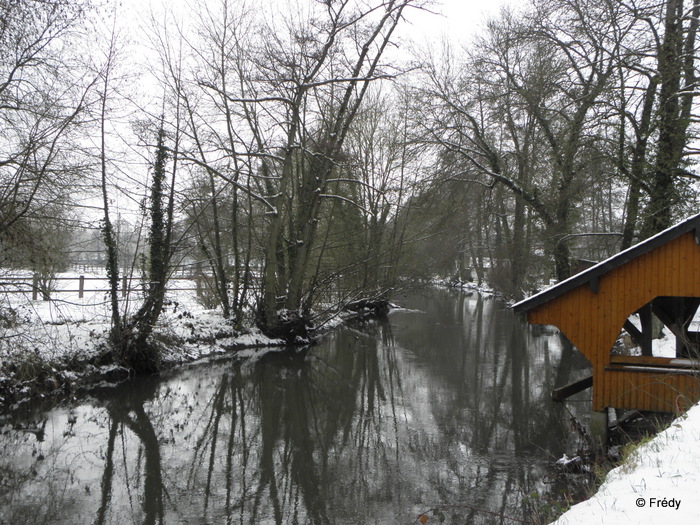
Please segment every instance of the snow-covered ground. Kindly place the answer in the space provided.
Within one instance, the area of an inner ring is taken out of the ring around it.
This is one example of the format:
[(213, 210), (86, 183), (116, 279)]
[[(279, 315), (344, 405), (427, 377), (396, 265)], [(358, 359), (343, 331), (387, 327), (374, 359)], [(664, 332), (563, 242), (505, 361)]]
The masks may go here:
[(697, 493), (700, 487), (700, 405), (696, 405), (685, 414), (677, 419), (665, 430), (635, 450), (625, 463), (609, 472), (603, 484), (593, 497), (574, 506), (556, 521), (555, 525), (626, 524), (658, 524), (669, 520), (678, 525), (700, 523), (700, 498)]
[[(658, 434), (650, 441), (642, 445), (620, 466), (610, 471), (603, 484), (593, 497), (574, 506), (553, 523), (557, 525), (588, 525), (593, 523), (634, 524), (656, 524), (668, 519), (679, 525), (700, 523), (700, 498), (697, 493), (700, 488), (700, 405), (695, 405), (688, 412), (677, 419), (664, 431)], [(675, 337), (665, 328), (662, 338), (653, 340), (653, 355), (659, 357), (675, 357)], [(641, 355), (641, 350), (637, 347), (627, 349), (633, 355)], [(633, 316), (629, 319), (640, 328), (638, 319)]]
[[(0, 330), (0, 353), (30, 350), (39, 353), (40, 357), (53, 359), (72, 352), (88, 353), (96, 350), (110, 326), (110, 304), (106, 289), (108, 285), (104, 276), (93, 274), (84, 274), (85, 280), (83, 298), (79, 297), (78, 291), (79, 275), (73, 271), (61, 274), (49, 301), (31, 300), (31, 292), (6, 294), (1, 304), (12, 308), (16, 323), (6, 323)], [(184, 352), (183, 357), (194, 358), (232, 346), (263, 346), (283, 343), (265, 337), (256, 330), (247, 328), (232, 336), (232, 328), (216, 308), (207, 308), (206, 301), (197, 296), (194, 280), (171, 280), (166, 300), (156, 331), (160, 338), (172, 337), (181, 343), (179, 351)], [(132, 292), (128, 297), (120, 298), (122, 310), (127, 316), (140, 306), (138, 292)], [(28, 324), (32, 325), (32, 330), (27, 331)]]
[[(107, 284), (104, 275), (84, 273), (84, 297), (79, 297), (79, 273), (65, 272), (53, 286), (62, 292), (52, 292), (50, 301), (32, 300), (30, 274), (26, 274), (21, 282), (0, 274), (0, 404), (15, 402), (22, 397), (15, 392), (30, 394), (34, 391), (45, 391), (53, 386), (64, 390), (84, 376), (103, 376), (110, 373), (113, 366), (99, 366), (99, 357), (107, 350), (107, 338), (110, 327), (110, 303), (106, 292)], [(166, 350), (162, 358), (165, 365), (193, 360), (210, 354), (227, 352), (233, 348), (268, 347), (285, 344), (280, 340), (270, 339), (254, 327), (251, 320), (244, 320), (234, 328), (229, 321), (223, 318), (219, 309), (209, 308), (204, 297), (198, 297), (193, 280), (172, 280), (163, 310), (154, 333), (156, 338)], [(136, 310), (140, 304), (138, 291), (122, 299), (121, 310), (128, 315)], [(14, 394), (6, 400), (2, 396), (2, 391), (8, 392), (8, 387)], [(40, 386), (35, 376), (42, 376)], [(17, 278), (18, 274), (14, 271), (11, 278)]]

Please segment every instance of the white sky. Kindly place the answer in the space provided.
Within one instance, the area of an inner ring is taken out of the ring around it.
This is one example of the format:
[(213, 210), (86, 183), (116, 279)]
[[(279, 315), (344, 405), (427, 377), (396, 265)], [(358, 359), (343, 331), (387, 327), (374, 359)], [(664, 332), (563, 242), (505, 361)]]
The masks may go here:
[[(522, 4), (528, 0), (434, 0), (434, 5), (430, 7), (436, 14), (412, 9), (405, 13), (409, 22), (398, 27), (397, 36), (402, 39), (407, 46), (401, 46), (404, 52), (414, 46), (405, 40), (412, 40), (418, 48), (430, 41), (437, 43), (444, 37), (456, 44), (463, 44), (476, 35), (484, 25), (486, 17), (496, 15), (503, 4)], [(158, 21), (165, 13), (174, 13), (177, 18), (184, 20), (192, 19), (192, 6), (198, 4), (197, 0), (113, 0), (111, 6), (116, 7), (116, 23), (126, 35), (131, 44), (126, 55), (129, 63), (136, 67), (136, 63), (147, 64), (154, 58), (149, 56), (153, 52), (147, 42), (153, 29), (148, 21), (152, 12)], [(161, 96), (160, 88), (150, 88), (151, 80), (145, 76), (139, 80), (138, 89), (141, 96), (152, 98), (151, 103), (159, 107)], [(242, 0), (253, 6), (271, 7), (276, 3), (301, 1), (303, 0)], [(105, 32), (109, 30), (110, 19), (109, 12), (104, 11)], [(139, 101), (148, 109), (151, 105), (148, 100)], [(132, 208), (128, 203), (120, 202), (124, 210)]]
[[(503, 5), (512, 5), (523, 4), (526, 0), (434, 0), (434, 4), (431, 8), (437, 15), (413, 10), (408, 16), (410, 25), (404, 27), (404, 31), (419, 43), (424, 39), (437, 40), (444, 36), (456, 43), (461, 43), (473, 36), (483, 27), (486, 18), (497, 14)], [(168, 11), (174, 10), (187, 13), (189, 0), (120, 0), (121, 12), (130, 14), (137, 25), (152, 6), (158, 12), (164, 5)], [(279, 0), (258, 0), (261, 5), (273, 3)]]
[(412, 30), (416, 35), (422, 34), (426, 39), (438, 39), (444, 36), (456, 43), (462, 43), (473, 36), (482, 29), (487, 18), (496, 15), (503, 5), (511, 5), (522, 4), (524, 0), (436, 0), (435, 11), (441, 14), (433, 15), (425, 13), (408, 16), (413, 25)]

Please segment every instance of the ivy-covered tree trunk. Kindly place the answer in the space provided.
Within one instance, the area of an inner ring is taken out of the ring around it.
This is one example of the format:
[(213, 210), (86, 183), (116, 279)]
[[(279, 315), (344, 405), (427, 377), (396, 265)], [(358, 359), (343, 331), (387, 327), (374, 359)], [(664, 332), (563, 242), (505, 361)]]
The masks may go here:
[(100, 184), (103, 202), (103, 214), (101, 230), (106, 251), (106, 272), (108, 277), (111, 314), (111, 325), (110, 338), (112, 346), (119, 351), (123, 346), (123, 325), (119, 302), (119, 271), (117, 241), (110, 215), (109, 197), (108, 193), (106, 131), (107, 113), (107, 97), (114, 50), (114, 45), (109, 50), (110, 54), (102, 76), (103, 85), (101, 94), (100, 115)]
[(171, 251), (168, 233), (169, 229), (163, 204), (165, 193), (166, 165), (168, 154), (164, 141), (165, 132), (161, 125), (158, 134), (150, 200), (150, 228), (148, 240), (148, 286), (144, 302), (133, 318), (128, 329), (128, 339), (123, 347), (121, 361), (135, 371), (141, 373), (150, 373), (159, 370), (160, 357), (158, 348), (148, 341), (162, 309), (170, 264)]
[(695, 75), (694, 71), (695, 57), (695, 43), (698, 25), (697, 17), (700, 12), (700, 1), (693, 0), (693, 15), (686, 34), (684, 35), (683, 21), (685, 17), (683, 0), (667, 0), (664, 25), (664, 37), (658, 57), (658, 74), (660, 81), (658, 116), (659, 131), (656, 161), (651, 182), (649, 201), (645, 211), (645, 218), (641, 233), (645, 238), (653, 235), (671, 226), (673, 219), (672, 212), (679, 198), (676, 186), (677, 173), (682, 163), (685, 147), (688, 139), (687, 131), (690, 124), (692, 103), (695, 95)]

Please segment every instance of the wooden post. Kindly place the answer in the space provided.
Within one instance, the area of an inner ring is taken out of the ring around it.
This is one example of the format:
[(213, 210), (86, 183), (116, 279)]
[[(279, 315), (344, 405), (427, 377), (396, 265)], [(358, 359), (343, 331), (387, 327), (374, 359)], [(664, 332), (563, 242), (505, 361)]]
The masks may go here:
[(83, 298), (84, 296), (84, 287), (85, 277), (84, 275), (80, 275), (79, 278), (79, 298)]
[(39, 279), (39, 275), (35, 273), (33, 276), (32, 291), (32, 300), (36, 300), (38, 299)]
[(608, 410), (607, 408), (602, 411), (591, 411), (590, 423), (589, 426), (590, 434), (592, 441), (593, 452), (601, 452), (605, 453), (607, 449), (608, 429), (609, 425), (608, 416)]
[(652, 306), (650, 302), (645, 305), (639, 311), (642, 328), (642, 337), (641, 346), (642, 356), (652, 356), (653, 319), (652, 316)]
[(127, 277), (125, 274), (122, 279), (122, 297), (126, 297), (128, 291), (127, 286), (128, 286)]
[(203, 273), (201, 260), (196, 263), (195, 269), (196, 275), (195, 279), (196, 283), (197, 297), (199, 298), (203, 295), (202, 284), (202, 275)]

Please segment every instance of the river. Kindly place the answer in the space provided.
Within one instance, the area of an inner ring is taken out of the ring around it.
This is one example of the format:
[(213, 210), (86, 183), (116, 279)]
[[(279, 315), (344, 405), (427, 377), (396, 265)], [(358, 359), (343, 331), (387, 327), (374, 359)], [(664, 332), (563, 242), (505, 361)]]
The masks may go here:
[(554, 331), (528, 326), (498, 299), (448, 291), (434, 290), (394, 298), (404, 309), (392, 312), (387, 320), (357, 323), (334, 330), (318, 344), (302, 350), (265, 350), (244, 359), (231, 356), (188, 365), (162, 375), (95, 390), (90, 396), (50, 410), (29, 407), (5, 417), (0, 438), (0, 523), (332, 524), (411, 524), (423, 514), (433, 523), (516, 523), (535, 519), (548, 494), (557, 488), (552, 471), (553, 461), (576, 448), (582, 438), (571, 429), (570, 413), (585, 422), (590, 406), (583, 392), (565, 406), (550, 401), (550, 390), (584, 375), (587, 362)]

